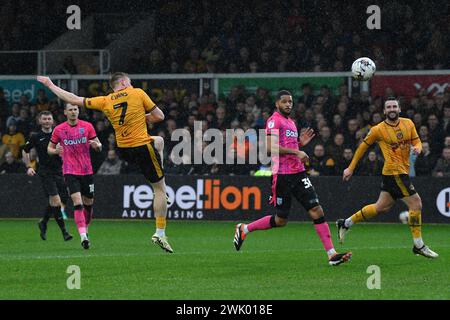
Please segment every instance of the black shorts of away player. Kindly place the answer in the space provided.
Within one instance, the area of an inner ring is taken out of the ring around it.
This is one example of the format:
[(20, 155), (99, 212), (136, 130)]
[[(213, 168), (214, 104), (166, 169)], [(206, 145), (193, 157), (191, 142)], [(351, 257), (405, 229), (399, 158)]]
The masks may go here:
[(411, 196), (417, 193), (412, 183), (411, 183), (409, 175), (405, 174), (401, 174), (399, 175), (382, 175), (381, 190), (387, 192), (391, 195), (394, 200), (400, 199)]
[(160, 155), (156, 149), (153, 142), (148, 143), (148, 144), (136, 147), (122, 148), (117, 148), (120, 157), (129, 163), (132, 163), (138, 166), (141, 172), (145, 177), (148, 180), (152, 183), (155, 183), (161, 180), (164, 176), (164, 172), (161, 163)]
[(296, 174), (281, 174), (272, 177), (272, 191), (276, 191), (274, 196), (273, 192), (269, 199), (269, 202), (275, 206), (276, 210), (276, 215), (282, 218), (288, 218), (290, 211), (293, 195), (304, 208), (307, 211), (319, 205), (319, 201), (318, 196), (310, 180), (304, 171)]
[(93, 175), (74, 175), (68, 174), (64, 176), (66, 184), (69, 190), (70, 195), (71, 195), (80, 191), (81, 195), (92, 199), (94, 196), (94, 188)]

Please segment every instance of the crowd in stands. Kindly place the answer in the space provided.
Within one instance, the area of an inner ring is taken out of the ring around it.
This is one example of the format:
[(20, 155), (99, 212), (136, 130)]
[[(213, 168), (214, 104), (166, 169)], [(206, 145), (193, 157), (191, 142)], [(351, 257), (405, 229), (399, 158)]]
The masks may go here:
[[(155, 13), (155, 31), (146, 33), (145, 47), (130, 47), (126, 73), (224, 73), (348, 71), (352, 61), (360, 56), (370, 56), (375, 62), (378, 70), (403, 70), (450, 69), (450, 2), (442, 0), (435, 0), (426, 3), (392, 1), (381, 4), (381, 30), (371, 30), (366, 27), (367, 5), (362, 2), (345, 3), (331, 0), (249, 1), (232, 0), (215, 2), (204, 0), (193, 3), (179, 0), (161, 1), (109, 2), (108, 6), (85, 0), (78, 0), (83, 13)], [(371, 97), (367, 91), (349, 97), (347, 85), (343, 84), (336, 95), (326, 86), (313, 93), (309, 85), (302, 86), (300, 96), (296, 96), (292, 116), (299, 128), (312, 127), (317, 137), (304, 149), (310, 156), (308, 171), (311, 176), (340, 175), (351, 159), (356, 148), (371, 127), (384, 119), (382, 108), (385, 97)], [(192, 92), (181, 97), (167, 88), (158, 104), (164, 109), (166, 120), (149, 128), (151, 134), (165, 138), (164, 165), (167, 173), (182, 174), (251, 174), (259, 172), (261, 165), (188, 165), (192, 156), (184, 155), (182, 164), (175, 164), (169, 154), (176, 143), (169, 138), (174, 130), (184, 128), (192, 132), (195, 121), (201, 121), (204, 129), (262, 129), (274, 109), (274, 102), (267, 89), (259, 87), (254, 94), (236, 85), (227, 97), (217, 97), (214, 93), (206, 91), (202, 96)], [(429, 96), (423, 91), (411, 100), (401, 99), (402, 116), (412, 119), (423, 143), (423, 153), (417, 157), (411, 156), (411, 175), (432, 175), (437, 177), (450, 175), (450, 88), (443, 95)], [(4, 50), (20, 50), (41, 49), (58, 35), (66, 31), (67, 6), (64, 2), (12, 0), (3, 0), (0, 9), (0, 47)], [(24, 172), (21, 160), (21, 148), (30, 135), (39, 129), (36, 119), (40, 111), (51, 110), (57, 124), (66, 121), (59, 101), (48, 98), (42, 90), (33, 102), (25, 94), (18, 102), (8, 103), (0, 89), (0, 173)], [(115, 151), (115, 137), (110, 124), (102, 113), (82, 110), (80, 118), (93, 122), (103, 146), (103, 153), (92, 153), (94, 171), (101, 174), (132, 173), (138, 171), (120, 160)], [(362, 175), (379, 175), (383, 162), (379, 149), (374, 147), (362, 160), (355, 173)], [(0, 73), (7, 75), (10, 68), (19, 66), (25, 74), (34, 74), (35, 61), (29, 62), (25, 56), (14, 60), (0, 59)], [(97, 73), (76, 63), (69, 55), (61, 65), (60, 74)], [(245, 141), (244, 155), (234, 146), (225, 152), (237, 158), (246, 156), (254, 147), (254, 136)], [(203, 142), (198, 148), (207, 147)]]
[(337, 1), (238, 1), (232, 0), (213, 3), (202, 1), (202, 5), (194, 6), (184, 1), (170, 1), (163, 5), (156, 16), (156, 30), (149, 37), (145, 47), (136, 47), (132, 51), (128, 69), (130, 73), (213, 73), (294, 72), (346, 71), (355, 59), (364, 56), (372, 57), (379, 70), (450, 69), (450, 7), (448, 1), (433, 1), (425, 5), (421, 3), (392, 1), (381, 5), (382, 26), (380, 30), (370, 30), (366, 27), (367, 7), (363, 2), (344, 3)]
[[(108, 15), (102, 16), (105, 22), (97, 24), (101, 31), (96, 32), (95, 39), (107, 34), (114, 28), (114, 39), (125, 35), (131, 23), (122, 24), (123, 20), (139, 20), (138, 15), (147, 14), (155, 16), (154, 31), (146, 33), (141, 45), (131, 46), (128, 55), (120, 58), (129, 73), (215, 73), (291, 72), (347, 71), (356, 58), (367, 56), (374, 60), (378, 70), (403, 70), (450, 69), (450, 3), (444, 0), (428, 1), (425, 5), (421, 2), (392, 1), (380, 4), (381, 29), (367, 29), (367, 4), (363, 2), (344, 2), (330, 0), (310, 1), (303, 0), (247, 1), (233, 0), (214, 2), (204, 0), (193, 3), (179, 0), (165, 1), (138, 1), (131, 3), (110, 1), (107, 6), (84, 0), (78, 2), (84, 16), (102, 13), (112, 13), (122, 15), (122, 19), (112, 25), (108, 21), (112, 19)], [(59, 34), (67, 31), (65, 24), (67, 6), (62, 2), (41, 1), (37, 2), (4, 0), (0, 9), (0, 46), (5, 50), (40, 50)], [(64, 73), (73, 73), (77, 68), (62, 67)], [(105, 48), (108, 43), (106, 39), (99, 48)], [(31, 60), (30, 67), (34, 68), (36, 62)], [(12, 67), (10, 61), (3, 69)], [(86, 72), (79, 67), (78, 73)], [(50, 11), (56, 13), (49, 16)]]
[[(165, 111), (165, 121), (149, 126), (149, 134), (163, 137), (165, 141), (164, 166), (168, 174), (188, 174), (211, 175), (217, 174), (238, 175), (256, 174), (261, 170), (271, 170), (260, 164), (237, 164), (237, 158), (248, 159), (249, 154), (259, 147), (255, 136), (251, 134), (246, 137), (243, 148), (239, 148), (235, 143), (224, 145), (224, 154), (231, 155), (235, 158), (234, 164), (193, 164), (194, 154), (200, 152), (207, 146), (208, 142), (193, 144), (201, 138), (194, 134), (194, 123), (199, 120), (203, 132), (210, 128), (220, 129), (225, 136), (225, 129), (264, 129), (266, 121), (274, 110), (274, 102), (267, 89), (259, 87), (255, 93), (248, 93), (244, 87), (234, 86), (227, 96), (217, 97), (213, 92), (205, 91), (201, 97), (196, 93), (186, 94), (178, 100), (172, 90), (166, 89), (158, 105)], [(322, 86), (319, 93), (314, 95), (308, 83), (301, 86), (301, 96), (294, 96), (294, 107), (291, 115), (300, 130), (309, 127), (314, 129), (316, 136), (303, 150), (311, 157), (307, 167), (308, 173), (312, 176), (323, 176), (340, 175), (349, 164), (357, 147), (372, 126), (382, 121), (384, 117), (382, 109), (385, 97), (371, 97), (367, 92), (355, 93), (349, 98), (347, 84), (342, 84), (339, 88), (339, 94), (333, 94), (326, 85)], [(450, 87), (443, 94), (429, 96), (423, 91), (417, 96), (409, 100), (400, 98), (402, 112), (401, 116), (410, 118), (414, 123), (423, 145), (423, 152), (417, 157), (411, 156), (411, 176), (421, 176), (450, 177)], [(41, 89), (35, 101), (30, 101), (24, 94), (19, 102), (9, 105), (4, 96), (3, 90), (0, 90), (0, 173), (26, 173), (21, 160), (21, 148), (30, 135), (39, 130), (37, 116), (40, 111), (49, 110), (53, 113), (56, 124), (65, 121), (62, 105), (56, 100), (48, 99)], [(137, 173), (138, 169), (129, 166), (119, 158), (115, 150), (116, 145), (113, 129), (103, 113), (82, 108), (79, 118), (89, 120), (94, 124), (97, 134), (104, 147), (102, 153), (92, 152), (93, 171), (100, 174)], [(380, 175), (383, 164), (383, 159), (379, 148), (375, 145), (366, 154), (356, 169), (355, 175)], [(177, 163), (171, 155), (172, 148), (179, 142), (170, 140), (175, 129), (187, 129), (193, 138), (192, 142), (193, 148), (190, 154), (182, 154), (182, 163)], [(34, 153), (31, 160), (36, 160)]]

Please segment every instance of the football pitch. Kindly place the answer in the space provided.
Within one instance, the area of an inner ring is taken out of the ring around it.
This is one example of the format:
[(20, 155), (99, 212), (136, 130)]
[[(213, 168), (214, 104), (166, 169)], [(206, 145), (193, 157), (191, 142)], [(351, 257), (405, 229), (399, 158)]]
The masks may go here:
[[(409, 228), (401, 224), (359, 224), (353, 228), (342, 247), (336, 240), (336, 230), (334, 222), (329, 222), (335, 246), (339, 251), (351, 250), (354, 258), (348, 263), (336, 267), (328, 266), (326, 256), (312, 223), (291, 222), (283, 228), (254, 232), (247, 237), (239, 253), (233, 248), (234, 222), (191, 221), (168, 221), (167, 235), (175, 253), (169, 255), (149, 241), (154, 231), (154, 221), (119, 221), (95, 220), (90, 228), (91, 250), (82, 249), (73, 219), (66, 223), (75, 240), (64, 242), (54, 220), (50, 220), (46, 242), (40, 239), (36, 220), (0, 220), (0, 299), (93, 299), (212, 300), (221, 299), (225, 300), (370, 299), (450, 299), (450, 225), (423, 225), (423, 236), (426, 243), (441, 256), (434, 260), (411, 254), (412, 243)], [(68, 289), (68, 280), (74, 273), (67, 273), (69, 266), (78, 266), (80, 273), (80, 289)], [(380, 289), (369, 289), (367, 283), (377, 283), (372, 281), (375, 274), (373, 270), (379, 270)]]

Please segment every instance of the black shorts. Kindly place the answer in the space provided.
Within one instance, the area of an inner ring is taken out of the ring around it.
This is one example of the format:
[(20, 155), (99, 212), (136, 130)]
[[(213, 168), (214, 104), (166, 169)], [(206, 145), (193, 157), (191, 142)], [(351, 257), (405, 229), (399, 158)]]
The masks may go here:
[[(269, 199), (270, 203), (275, 206), (277, 216), (283, 218), (287, 218), (291, 209), (292, 196), (294, 196), (297, 200), (307, 211), (319, 205), (319, 201), (318, 196), (311, 182), (305, 172), (302, 172), (294, 174), (282, 174), (272, 177), (272, 194)], [(273, 194), (275, 190), (275, 195)]]
[(126, 148), (118, 148), (119, 155), (122, 159), (139, 167), (142, 174), (152, 183), (159, 182), (164, 176), (164, 171), (162, 167), (161, 162), (160, 156), (158, 152), (155, 147), (153, 142), (148, 143), (148, 144), (136, 147)]
[(94, 188), (93, 175), (74, 175), (68, 174), (64, 175), (64, 179), (69, 190), (70, 195), (75, 194), (73, 193), (81, 192), (81, 195), (92, 199), (94, 196)]
[(64, 180), (61, 174), (51, 173), (45, 173), (41, 172), (43, 173), (39, 173), (39, 178), (40, 176), (43, 186), (44, 190), (47, 196), (54, 196), (59, 195), (63, 203), (67, 203), (68, 195), (67, 188), (64, 182)]
[(394, 200), (401, 199), (401, 198), (408, 197), (417, 193), (412, 183), (411, 183), (409, 175), (405, 174), (398, 175), (382, 175), (381, 190), (388, 192), (392, 196)]

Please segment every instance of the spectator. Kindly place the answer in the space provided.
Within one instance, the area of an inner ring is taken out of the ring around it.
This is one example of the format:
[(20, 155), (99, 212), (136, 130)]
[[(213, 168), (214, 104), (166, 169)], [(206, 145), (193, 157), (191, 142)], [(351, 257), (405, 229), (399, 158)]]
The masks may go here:
[[(350, 164), (354, 154), (352, 149), (347, 147), (345, 147), (341, 157), (338, 162), (336, 170), (338, 175), (342, 175), (343, 172)], [(359, 165), (355, 171), (355, 175), (358, 175), (359, 173)]]
[(377, 176), (381, 175), (383, 166), (383, 161), (379, 159), (375, 151), (371, 150), (368, 154), (368, 155), (362, 162), (359, 169), (358, 174), (364, 176)]
[(259, 68), (258, 63), (259, 62), (254, 61), (250, 62), (249, 67), (249, 72), (251, 73), (255, 73), (259, 72)]
[(206, 63), (210, 63), (217, 64), (220, 60), (223, 50), (221, 47), (219, 37), (215, 36), (210, 39), (207, 47), (203, 50), (201, 55), (203, 59), (205, 59)]
[(358, 140), (356, 136), (357, 132), (359, 128), (358, 121), (355, 119), (350, 119), (347, 124), (347, 130), (344, 136), (345, 136), (346, 145), (351, 147), (352, 149), (356, 149), (357, 143), (358, 145)]
[(214, 105), (209, 102), (208, 99), (208, 95), (204, 94), (200, 97), (200, 104), (198, 108), (198, 110), (199, 114), (203, 117), (206, 117), (206, 114), (211, 112), (212, 113), (216, 112), (215, 111)]
[(335, 135), (333, 139), (333, 143), (328, 147), (327, 152), (333, 159), (336, 163), (341, 159), (344, 149), (344, 143), (345, 141), (343, 133), (339, 133)]
[(39, 112), (41, 111), (45, 111), (49, 109), (49, 100), (44, 89), (39, 89), (37, 92), (37, 96), (35, 104)]
[(12, 125), (17, 125), (17, 123), (20, 119), (20, 105), (17, 103), (13, 103), (11, 110), (11, 115), (7, 118), (6, 122), (6, 126), (8, 127)]
[(22, 108), (20, 111), (19, 115), (19, 119), (17, 120), (16, 127), (17, 131), (28, 137), (30, 130), (32, 126), (32, 122), (36, 119), (30, 119), (29, 117), (29, 113), (27, 109)]
[(443, 108), (443, 114), (442, 123), (443, 131), (444, 131), (446, 135), (450, 136), (450, 103), (447, 103)]
[(188, 59), (184, 65), (184, 71), (187, 73), (202, 73), (206, 71), (206, 65), (204, 60), (200, 58), (200, 54), (198, 49), (196, 48), (192, 48), (190, 52), (190, 58)]
[(26, 169), (23, 163), (20, 162), (16, 160), (14, 156), (11, 152), (7, 152), (5, 156), (6, 161), (0, 165), (0, 174), (24, 173), (25, 173)]
[[(73, 59), (73, 57), (69, 55), (64, 60), (63, 65), (60, 71), (61, 74), (78, 74), (78, 71)], [(130, 70), (129, 72), (131, 72)]]
[(332, 129), (334, 134), (340, 133), (344, 133), (344, 129), (343, 122), (342, 118), (340, 114), (334, 114), (332, 122)]
[(331, 133), (331, 129), (327, 126), (325, 125), (319, 129), (319, 134), (316, 138), (314, 142), (314, 144), (321, 144), (324, 146), (325, 150), (329, 150), (333, 143)]
[(301, 87), (303, 95), (299, 97), (297, 103), (303, 103), (306, 107), (307, 108), (311, 108), (315, 97), (312, 93), (311, 89), (311, 85), (308, 83), (304, 83)]
[(20, 109), (21, 108), (26, 108), (28, 111), (31, 105), (29, 101), (29, 97), (28, 96), (24, 94), (25, 95), (21, 95), (19, 102)]
[(150, 54), (148, 66), (148, 70), (152, 73), (159, 74), (165, 73), (167, 71), (166, 68), (166, 64), (163, 60), (161, 53), (158, 49), (153, 49)]
[(326, 176), (335, 174), (335, 164), (333, 159), (325, 154), (325, 149), (323, 144), (317, 144), (314, 148), (313, 154), (310, 158), (309, 169), (308, 174), (312, 176), (321, 176), (325, 175)]
[(430, 150), (430, 146), (428, 142), (422, 142), (422, 151), (418, 156), (414, 164), (416, 177), (417, 176), (429, 176), (431, 175), (436, 163), (436, 159), (435, 155), (432, 154)]
[(258, 63), (260, 73), (261, 72), (271, 72), (273, 69), (273, 64), (272, 60), (268, 51), (262, 51), (260, 55), (260, 59)]
[(436, 177), (450, 177), (450, 147), (445, 147), (442, 152), (442, 156), (438, 159), (435, 167), (433, 171), (433, 176)]
[(130, 59), (128, 65), (127, 70), (130, 74), (141, 73), (145, 70), (148, 72), (154, 73), (153, 72), (152, 70), (148, 68), (147, 64), (145, 62), (145, 56), (143, 50), (140, 48), (135, 47), (132, 51)]
[(3, 143), (0, 139), (0, 164), (2, 164), (5, 160), (5, 156), (9, 151), (10, 153), (8, 146), (4, 144)]
[(432, 152), (436, 154), (440, 154), (442, 150), (445, 136), (445, 134), (439, 122), (439, 120), (436, 114), (430, 114), (428, 117), (427, 124), (428, 122), (429, 136), (431, 142), (432, 140), (431, 148)]
[(117, 155), (115, 150), (114, 149), (108, 151), (107, 157), (103, 163), (101, 165), (97, 172), (97, 174), (102, 175), (117, 175), (121, 173), (123, 162)]
[(423, 125), (419, 128), (418, 134), (420, 139), (422, 143), (425, 142), (429, 142), (431, 146), (431, 141), (429, 134), (429, 130), (427, 126)]
[(446, 147), (450, 147), (450, 135), (449, 135), (445, 137), (444, 142), (444, 148)]
[(0, 88), (0, 119), (6, 119), (9, 112), (9, 105), (5, 97), (4, 93), (4, 89), (1, 87)]
[(2, 138), (2, 143), (8, 147), (11, 153), (15, 159), (19, 159), (20, 155), (20, 149), (25, 143), (25, 139), (23, 134), (19, 132), (17, 132), (17, 129), (15, 125), (10, 125), (8, 128), (8, 133), (4, 134)]

